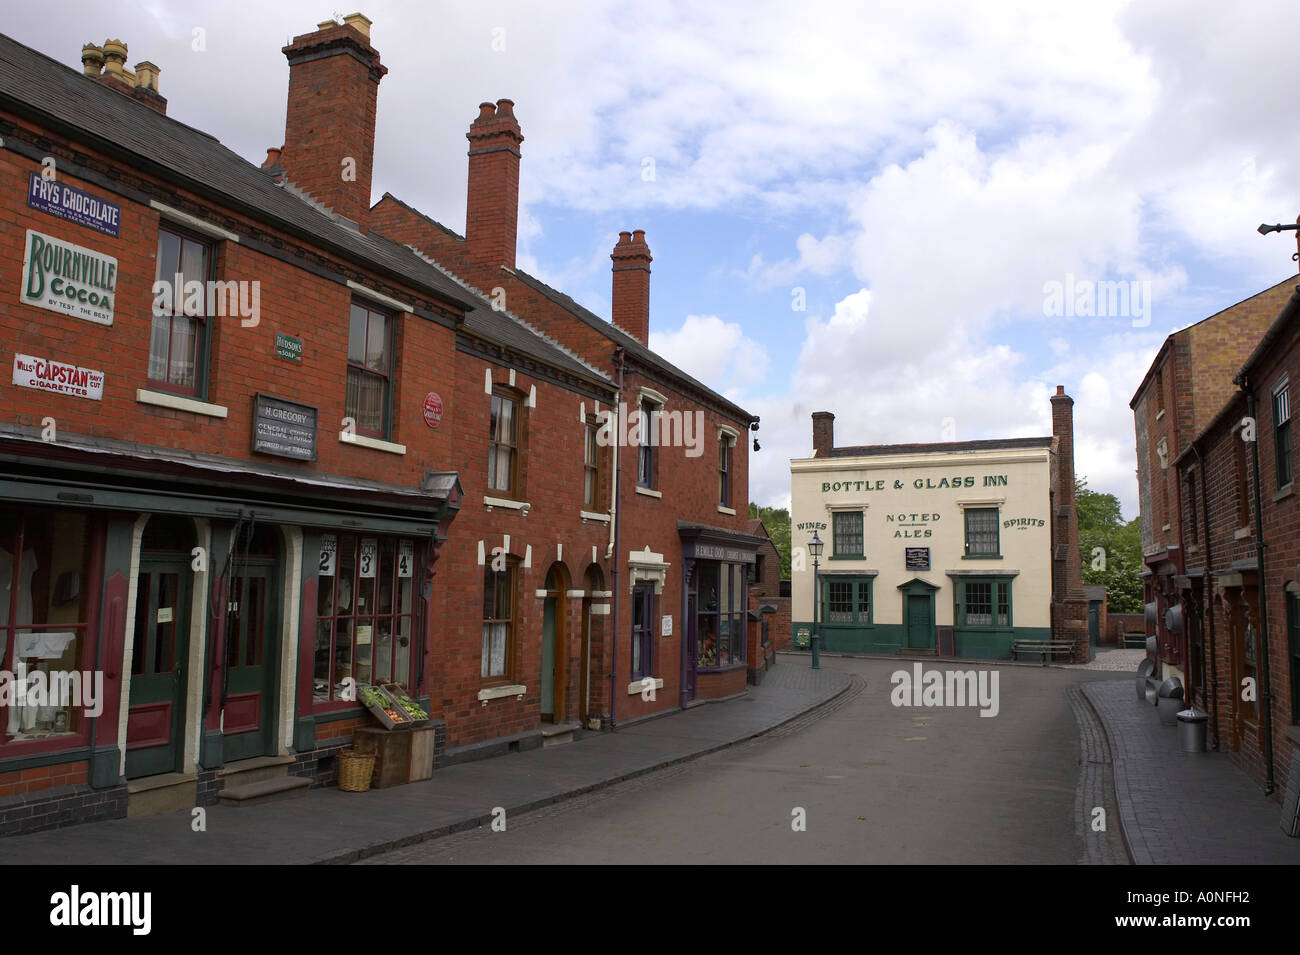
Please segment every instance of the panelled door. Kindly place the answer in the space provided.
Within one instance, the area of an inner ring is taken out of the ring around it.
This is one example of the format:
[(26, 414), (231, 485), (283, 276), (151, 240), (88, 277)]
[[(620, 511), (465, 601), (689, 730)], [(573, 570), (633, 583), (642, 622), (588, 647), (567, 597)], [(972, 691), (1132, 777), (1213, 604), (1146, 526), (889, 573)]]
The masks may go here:
[(143, 555), (138, 576), (126, 745), (126, 777), (133, 778), (183, 770), (183, 762), (192, 575), (189, 557), (154, 557)]
[(907, 598), (907, 646), (913, 650), (933, 647), (933, 622), (931, 612), (931, 598), (927, 595), (909, 594)]
[(246, 560), (239, 565), (240, 574), (232, 576), (227, 606), (225, 639), (226, 697), (223, 713), (223, 762), (276, 754), (275, 734), (277, 727), (280, 642), (280, 602), (278, 598), (278, 566), (274, 560)]

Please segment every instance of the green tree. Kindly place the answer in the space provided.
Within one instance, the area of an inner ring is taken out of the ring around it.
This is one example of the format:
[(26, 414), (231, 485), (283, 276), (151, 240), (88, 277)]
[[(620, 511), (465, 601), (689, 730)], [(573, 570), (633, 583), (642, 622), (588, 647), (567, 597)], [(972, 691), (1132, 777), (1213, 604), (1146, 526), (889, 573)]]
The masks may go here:
[(762, 520), (780, 558), (781, 570), (780, 577), (785, 578), (791, 577), (791, 518), (788, 510), (784, 508), (766, 507), (756, 505), (751, 502), (749, 506), (749, 518)]
[(1143, 567), (1138, 518), (1123, 522), (1120, 502), (1116, 496), (1088, 489), (1086, 478), (1076, 478), (1076, 503), (1084, 583), (1105, 585), (1107, 589), (1107, 610), (1113, 613), (1140, 613), (1143, 609), (1143, 585), (1139, 575)]

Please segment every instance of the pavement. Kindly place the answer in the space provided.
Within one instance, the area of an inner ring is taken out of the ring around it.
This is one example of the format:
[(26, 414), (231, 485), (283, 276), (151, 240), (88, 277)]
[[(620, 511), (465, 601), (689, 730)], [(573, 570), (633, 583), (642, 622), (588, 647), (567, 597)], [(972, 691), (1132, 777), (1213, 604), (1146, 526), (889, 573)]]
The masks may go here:
[(1183, 753), (1178, 740), (1178, 728), (1160, 724), (1155, 707), (1136, 698), (1135, 667), (1129, 680), (1089, 682), (1081, 688), (1103, 725), (1113, 771), (1114, 794), (1125, 839), (1134, 864), (1300, 864), (1300, 839), (1287, 837), (1279, 826), (1281, 807), (1223, 752)]
[(207, 807), (204, 831), (193, 831), (191, 810), (95, 823), (0, 840), (0, 865), (38, 862), (65, 865), (130, 864), (287, 864), (348, 863), (466, 829), (487, 825), (503, 810), (507, 817), (565, 800), (736, 745), (782, 726), (832, 702), (852, 686), (851, 674), (828, 668), (813, 670), (794, 659), (767, 671), (761, 685), (734, 699), (695, 707), (561, 745), (438, 769), (429, 781), (362, 793), (345, 793), (333, 788), (316, 788), (296, 797), (243, 808)]

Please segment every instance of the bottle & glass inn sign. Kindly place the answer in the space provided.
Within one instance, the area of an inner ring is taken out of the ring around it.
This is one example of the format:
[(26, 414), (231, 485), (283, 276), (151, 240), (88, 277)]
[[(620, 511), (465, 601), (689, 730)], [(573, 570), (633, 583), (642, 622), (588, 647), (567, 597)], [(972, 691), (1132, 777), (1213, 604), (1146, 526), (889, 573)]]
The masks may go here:
[(837, 493), (912, 489), (917, 490), (929, 490), (1008, 486), (1008, 476), (1000, 475), (983, 475), (981, 479), (971, 475), (957, 475), (938, 478), (917, 478), (907, 481), (900, 479), (884, 479), (849, 481), (823, 481), (821, 485), (822, 493)]

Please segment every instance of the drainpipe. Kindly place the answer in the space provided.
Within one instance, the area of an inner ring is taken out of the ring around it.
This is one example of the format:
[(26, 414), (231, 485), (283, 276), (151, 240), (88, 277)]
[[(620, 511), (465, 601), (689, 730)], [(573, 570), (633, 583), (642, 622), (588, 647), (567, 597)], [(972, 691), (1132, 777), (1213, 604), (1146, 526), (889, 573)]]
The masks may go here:
[(1202, 525), (1204, 529), (1205, 571), (1203, 575), (1202, 606), (1203, 618), (1206, 622), (1208, 631), (1211, 678), (1210, 706), (1215, 751), (1220, 750), (1220, 736), (1218, 694), (1219, 690), (1217, 668), (1216, 634), (1211, 571), (1213, 565), (1210, 521), (1208, 505), (1208, 487), (1205, 478), (1205, 469), (1199, 443), (1194, 441), (1192, 447), (1197, 460), (1197, 470), (1201, 483), (1201, 496)]
[(615, 402), (616, 426), (614, 448), (615, 465), (612, 498), (613, 517), (610, 545), (605, 557), (612, 557), (612, 622), (611, 626), (612, 650), (610, 681), (610, 730), (615, 731), (617, 727), (616, 714), (618, 671), (619, 614), (621, 589), (619, 584), (620, 510), (618, 506), (621, 487), (623, 422), (622, 418), (624, 382), (624, 348), (619, 346), (614, 349), (614, 365), (617, 376)]
[[(1260, 668), (1261, 686), (1260, 698), (1263, 705), (1263, 736), (1266, 770), (1265, 793), (1271, 795), (1275, 788), (1272, 725), (1271, 685), (1269, 660), (1267, 596), (1265, 574), (1265, 543), (1263, 536), (1261, 476), (1258, 446), (1258, 430), (1252, 443), (1253, 477), (1253, 493), (1255, 504), (1255, 527), (1257, 562), (1257, 588), (1259, 607), (1258, 615), (1259, 621), (1258, 631), (1260, 643), (1258, 655)], [(1247, 415), (1253, 423), (1258, 421), (1255, 395), (1247, 376), (1240, 372), (1233, 380), (1245, 394), (1247, 403)]]

